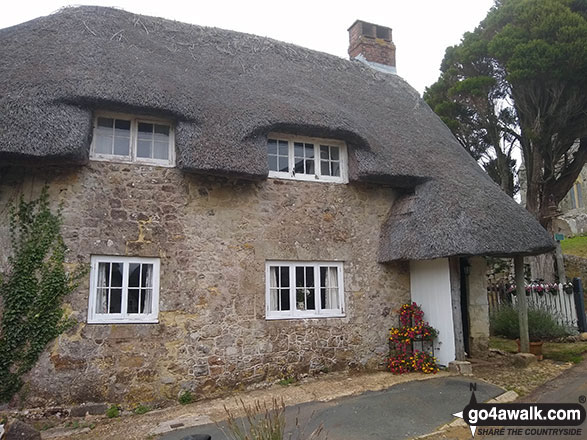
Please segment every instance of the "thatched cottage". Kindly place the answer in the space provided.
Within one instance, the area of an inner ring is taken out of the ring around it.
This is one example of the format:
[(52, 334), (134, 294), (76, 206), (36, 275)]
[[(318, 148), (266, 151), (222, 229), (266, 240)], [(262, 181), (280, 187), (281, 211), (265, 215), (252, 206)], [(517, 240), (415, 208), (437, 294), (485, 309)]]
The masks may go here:
[(374, 369), (385, 365), (388, 329), (396, 323), (393, 311), (410, 298), (422, 304), (429, 320), (440, 330), (437, 354), (443, 365), (484, 342), (486, 328), (483, 255), (537, 254), (552, 247), (551, 239), (533, 218), (499, 189), (459, 144), (412, 87), (393, 73), (394, 48), (390, 29), (358, 21), (350, 29), (352, 61), (261, 37), (148, 17), (108, 8), (79, 6), (0, 31), (0, 268), (7, 265), (7, 208), (22, 194), (34, 198), (47, 183), (53, 204), (63, 203), (63, 233), (70, 263), (91, 265), (90, 276), (65, 305), (80, 324), (50, 345), (27, 379), (30, 403), (91, 401), (134, 402), (174, 399), (183, 388), (202, 396), (257, 382), (347, 368)]

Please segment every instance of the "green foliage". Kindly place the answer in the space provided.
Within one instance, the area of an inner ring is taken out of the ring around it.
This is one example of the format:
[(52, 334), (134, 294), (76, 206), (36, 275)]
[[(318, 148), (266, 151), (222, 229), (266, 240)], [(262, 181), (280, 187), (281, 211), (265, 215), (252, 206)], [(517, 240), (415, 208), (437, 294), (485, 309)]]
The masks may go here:
[(61, 305), (63, 298), (74, 290), (86, 272), (86, 268), (80, 268), (71, 274), (67, 273), (64, 266), (66, 247), (60, 234), (61, 212), (52, 213), (49, 207), (48, 189), (45, 187), (37, 200), (26, 202), (23, 197), (10, 211), (10, 235), (13, 255), (8, 258), (9, 269), (0, 282), (0, 295), (3, 305), (0, 331), (0, 402), (7, 402), (22, 386), (22, 376), (33, 367), (48, 343), (74, 324), (68, 320)]
[(296, 382), (296, 381), (295, 377), (288, 377), (276, 382), (280, 385), (283, 386), (287, 386), (291, 384)]
[(582, 257), (587, 258), (587, 236), (583, 235), (581, 236), (577, 236), (570, 238), (563, 239), (560, 243), (563, 254), (567, 254), (574, 255)]
[(120, 408), (116, 405), (111, 405), (106, 412), (106, 416), (109, 418), (116, 418), (120, 416)]
[(152, 410), (151, 409), (149, 406), (140, 404), (134, 409), (134, 413), (137, 414), (144, 414)]
[[(546, 341), (560, 338), (568, 335), (570, 333), (565, 328), (558, 324), (548, 311), (542, 309), (529, 307), (528, 312), (528, 325), (530, 341)], [(493, 335), (505, 337), (509, 339), (515, 339), (519, 338), (519, 319), (518, 310), (513, 307), (504, 306), (490, 317), (490, 328)]]
[(193, 395), (192, 395), (191, 391), (187, 390), (183, 392), (179, 396), (178, 400), (180, 404), (185, 405), (192, 403), (195, 400)]

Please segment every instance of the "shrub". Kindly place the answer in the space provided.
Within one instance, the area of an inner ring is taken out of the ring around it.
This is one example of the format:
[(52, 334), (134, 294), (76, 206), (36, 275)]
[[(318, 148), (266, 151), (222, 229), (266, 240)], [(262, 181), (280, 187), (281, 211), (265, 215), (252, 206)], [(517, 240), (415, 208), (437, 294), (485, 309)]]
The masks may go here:
[(120, 408), (116, 405), (111, 405), (111, 406), (106, 412), (106, 416), (109, 418), (116, 418), (120, 416)]
[[(529, 337), (532, 342), (557, 339), (569, 335), (568, 330), (562, 326), (545, 310), (539, 308), (531, 307), (528, 310), (528, 321)], [(520, 334), (519, 331), (519, 321), (517, 308), (509, 306), (505, 306), (500, 308), (497, 312), (490, 317), (490, 328), (493, 335), (505, 337), (509, 339), (518, 339)]]
[(180, 404), (185, 405), (192, 403), (194, 400), (194, 398), (192, 394), (189, 390), (185, 390), (187, 391), (182, 392), (179, 397), (178, 399)]
[(134, 413), (137, 414), (144, 414), (152, 410), (151, 409), (149, 406), (148, 406), (140, 404), (134, 409)]
[[(285, 405), (282, 399), (279, 403), (274, 397), (270, 407), (264, 402), (262, 405), (259, 401), (255, 401), (254, 405), (248, 407), (241, 399), (240, 402), (245, 416), (239, 419), (225, 407), (224, 408), (227, 415), (227, 430), (220, 426), (219, 427), (228, 439), (233, 440), (284, 440), (285, 436)], [(295, 431), (288, 436), (288, 440), (318, 440), (321, 436), (323, 432), (322, 424), (317, 428), (308, 436), (305, 435), (304, 428), (300, 423), (299, 410), (295, 422)]]

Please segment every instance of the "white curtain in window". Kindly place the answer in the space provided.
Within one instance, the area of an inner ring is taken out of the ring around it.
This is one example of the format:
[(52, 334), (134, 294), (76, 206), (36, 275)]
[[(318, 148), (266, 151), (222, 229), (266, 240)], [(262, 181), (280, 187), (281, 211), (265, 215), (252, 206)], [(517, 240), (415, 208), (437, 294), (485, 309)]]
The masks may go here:
[(278, 297), (279, 291), (278, 286), (277, 279), (279, 267), (277, 266), (271, 266), (270, 269), (270, 310), (275, 311), (279, 310), (278, 305)]
[(144, 299), (144, 305), (142, 313), (150, 314), (152, 311), (152, 306), (153, 268), (153, 264), (142, 264), (142, 270), (146, 272), (145, 281), (145, 289), (143, 289)]
[(337, 267), (328, 267), (325, 280), (326, 284), (324, 287), (326, 288), (325, 301), (323, 308), (328, 309), (335, 309), (339, 308), (338, 282)]
[(109, 271), (110, 263), (98, 263), (98, 272), (96, 294), (96, 313), (107, 313), (108, 309), (108, 298), (109, 276)]

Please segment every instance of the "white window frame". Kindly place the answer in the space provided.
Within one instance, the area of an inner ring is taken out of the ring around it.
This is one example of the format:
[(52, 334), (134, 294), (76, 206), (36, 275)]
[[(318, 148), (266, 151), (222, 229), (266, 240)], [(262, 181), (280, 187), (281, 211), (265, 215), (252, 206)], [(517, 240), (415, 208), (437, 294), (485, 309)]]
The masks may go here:
[[(90, 148), (90, 157), (92, 160), (125, 163), (133, 163), (166, 167), (175, 167), (175, 133), (174, 126), (171, 121), (167, 120), (122, 113), (104, 112), (96, 112), (93, 121), (93, 133), (92, 142)], [(130, 121), (130, 147), (129, 156), (125, 156), (96, 153), (95, 149), (96, 145), (97, 135), (98, 118), (109, 118), (126, 120)], [(168, 160), (145, 158), (137, 157), (138, 123), (145, 123), (161, 125), (165, 125), (169, 127), (169, 156)]]
[[(266, 261), (265, 274), (266, 298), (266, 320), (295, 319), (323, 318), (346, 317), (345, 310), (343, 274), (343, 262), (323, 261), (288, 261), (273, 260)], [(295, 270), (296, 266), (302, 266), (306, 267), (311, 266), (314, 268), (314, 280), (318, 280), (318, 285), (320, 278), (319, 271), (320, 267), (337, 267), (338, 296), (340, 307), (336, 309), (321, 309), (321, 301), (320, 286), (315, 286), (315, 310), (297, 310), (295, 298), (296, 294), (295, 277)], [(290, 310), (284, 311), (275, 311), (270, 310), (270, 266), (285, 266), (289, 267), (289, 290)]]
[[(342, 183), (344, 184), (348, 183), (348, 157), (347, 146), (345, 142), (338, 140), (322, 138), (306, 137), (276, 133), (269, 133), (266, 140), (270, 139), (287, 142), (288, 144), (288, 157), (289, 171), (285, 172), (269, 170), (269, 177), (292, 180), (318, 182)], [(314, 166), (315, 174), (311, 175), (307, 174), (296, 174), (294, 171), (295, 165), (294, 142), (310, 143), (314, 145)], [(320, 159), (320, 145), (338, 147), (340, 152), (340, 176), (326, 176), (321, 175)]]
[[(88, 308), (88, 323), (92, 324), (141, 323), (158, 323), (159, 301), (160, 271), (160, 258), (155, 258), (95, 255), (91, 256), (90, 281), (90, 288)], [(121, 303), (121, 313), (110, 313), (102, 314), (96, 313), (96, 303), (98, 276), (98, 267), (99, 263), (123, 263), (123, 275)], [(153, 275), (151, 314), (131, 314), (127, 313), (128, 283), (128, 269), (130, 263), (145, 263), (153, 265)]]

